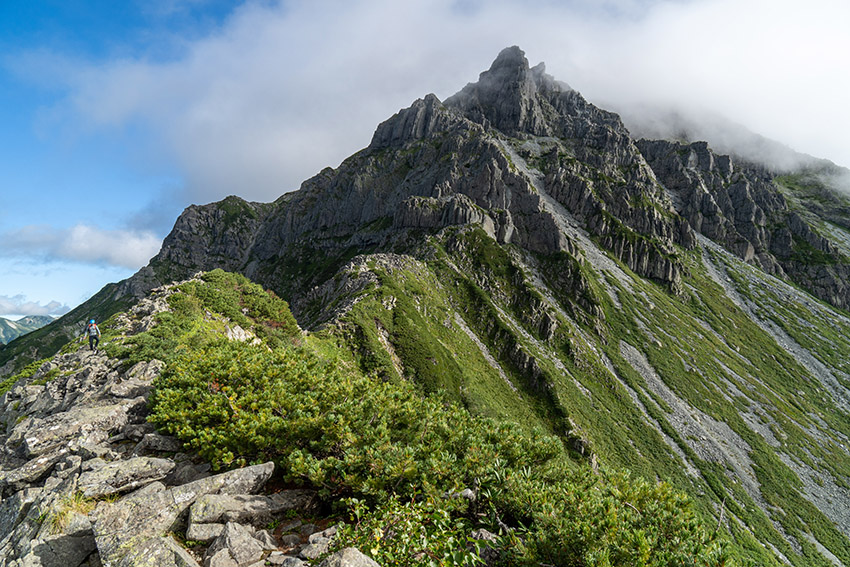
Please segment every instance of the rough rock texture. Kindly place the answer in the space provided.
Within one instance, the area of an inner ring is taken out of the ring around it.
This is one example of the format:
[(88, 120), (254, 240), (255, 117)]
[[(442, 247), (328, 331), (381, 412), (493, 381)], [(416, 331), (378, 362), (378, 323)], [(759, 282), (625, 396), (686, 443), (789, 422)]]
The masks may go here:
[(85, 498), (99, 498), (114, 494), (129, 492), (165, 478), (177, 465), (170, 459), (145, 457), (134, 457), (127, 460), (106, 464), (101, 467), (82, 473), (78, 481), (79, 488)]
[(149, 539), (129, 552), (120, 565), (139, 567), (200, 567), (192, 555), (170, 536), (163, 536)]
[(358, 550), (354, 548), (345, 548), (328, 557), (319, 564), (319, 567), (378, 567), (378, 563), (366, 556)]
[(290, 510), (301, 510), (309, 508), (315, 498), (315, 492), (308, 490), (289, 490), (270, 495), (260, 495), (252, 496), (241, 494), (236, 495), (220, 494), (210, 495), (203, 497), (193, 504), (190, 511), (190, 523), (219, 523), (232, 521), (241, 522), (251, 521), (259, 524), (268, 522), (275, 516)]
[[(230, 196), (218, 203), (215, 208), (191, 206), (180, 216), (171, 233), (166, 237), (155, 268), (161, 283), (184, 278), (208, 265), (212, 261), (217, 263), (218, 267), (230, 271), (239, 271), (246, 262), (258, 230), (269, 206), (260, 204), (247, 202), (237, 197)], [(201, 248), (184, 246), (185, 243), (195, 241), (198, 235), (204, 235), (205, 246)], [(176, 274), (170, 268), (172, 263), (180, 265), (182, 269)], [(189, 266), (195, 266), (194, 270)]]
[(230, 566), (237, 567), (253, 563), (262, 558), (264, 550), (263, 545), (253, 537), (252, 533), (245, 527), (233, 522), (227, 522), (222, 532), (208, 549), (205, 558), (204, 565), (208, 567), (221, 567)]
[[(156, 434), (146, 422), (146, 399), (153, 381), (164, 368), (160, 360), (145, 361), (122, 372), (117, 361), (84, 348), (57, 356), (10, 389), (0, 400), (0, 413), (6, 421), (0, 440), (0, 566), (80, 567), (85, 566), (197, 566), (197, 560), (168, 534), (174, 531), (184, 533), (190, 507), (202, 500), (203, 519), (220, 528), (206, 540), (226, 539), (218, 546), (241, 566), (279, 548), (271, 535), (240, 524), (261, 524), (279, 520), (284, 513), (310, 507), (315, 495), (309, 490), (284, 491), (269, 495), (256, 495), (270, 477), (274, 468), (272, 462), (209, 476), (209, 465), (192, 461), (176, 439)], [(152, 325), (152, 315), (168, 307), (163, 300), (171, 291), (164, 287), (142, 302), (124, 318), (118, 318), (125, 333), (131, 334)], [(249, 533), (251, 554), (235, 543), (234, 534)]]
[(542, 65), (531, 68), (520, 48), (506, 48), (479, 80), (443, 102), (431, 94), (379, 125), (368, 148), (350, 157), (336, 170), (327, 169), (303, 183), (299, 191), (285, 195), (266, 208), (231, 197), (210, 205), (189, 207), (180, 218), (151, 265), (153, 272), (173, 280), (213, 266), (238, 271), (289, 299), (298, 320), (314, 322), (312, 316), (301, 311), (306, 295), (359, 253), (415, 245), (425, 232), (433, 234), (448, 226), (479, 226), (499, 243), (511, 243), (538, 254), (581, 254), (568, 232), (581, 227), (636, 272), (677, 289), (683, 271), (676, 247), (693, 247), (695, 240), (689, 225), (679, 217), (617, 115), (595, 107), (575, 91), (546, 74)]
[(684, 145), (676, 142), (640, 140), (638, 146), (662, 183), (673, 194), (678, 212), (696, 230), (745, 260), (758, 266), (768, 273), (788, 277), (820, 298), (838, 307), (847, 308), (850, 304), (850, 287), (846, 283), (850, 277), (850, 265), (835, 244), (820, 234), (798, 212), (793, 210), (776, 185), (774, 176), (767, 168), (745, 163), (737, 163), (729, 156), (719, 155), (712, 151), (704, 141)]
[(270, 463), (265, 465), (258, 465), (218, 475), (166, 490), (138, 496), (131, 495), (114, 503), (102, 503), (95, 509), (93, 530), (103, 563), (112, 562), (116, 564), (127, 557), (127, 550), (142, 544), (150, 539), (164, 536), (177, 522), (179, 517), (202, 495), (215, 493), (236, 494), (248, 494), (259, 491), (271, 475), (274, 466)]

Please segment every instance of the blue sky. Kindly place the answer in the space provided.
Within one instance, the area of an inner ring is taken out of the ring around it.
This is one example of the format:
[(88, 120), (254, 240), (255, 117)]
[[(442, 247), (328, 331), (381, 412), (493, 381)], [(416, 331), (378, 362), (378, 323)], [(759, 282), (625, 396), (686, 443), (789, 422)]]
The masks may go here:
[(250, 200), (271, 201), (327, 166), (336, 167), (344, 158), (367, 145), (377, 124), (430, 91), (443, 100), (476, 78), (505, 46), (521, 45), (532, 65), (544, 60), (549, 73), (574, 87), (596, 104), (628, 114), (659, 108), (729, 120), (799, 150), (850, 167), (850, 116), (845, 101), (850, 79), (850, 10), (844, 0), (814, 0), (804, 3), (781, 0), (409, 0), (226, 1), (222, 0), (78, 1), (3, 0), (0, 13), (0, 316), (13, 318), (28, 314), (61, 314), (96, 293), (104, 284), (130, 276), (154, 255), (182, 209), (192, 203), (207, 203), (234, 193)]

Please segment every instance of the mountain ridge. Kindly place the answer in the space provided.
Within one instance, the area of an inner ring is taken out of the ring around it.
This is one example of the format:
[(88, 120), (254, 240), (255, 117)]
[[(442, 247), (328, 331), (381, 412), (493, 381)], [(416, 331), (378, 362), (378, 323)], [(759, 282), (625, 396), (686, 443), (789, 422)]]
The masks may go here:
[(36, 330), (52, 322), (55, 318), (48, 316), (29, 315), (13, 321), (0, 317), (0, 344), (7, 344), (13, 340), (20, 336)]
[[(726, 529), (746, 559), (758, 564), (822, 565), (825, 561), (850, 562), (848, 491), (850, 480), (847, 405), (850, 324), (844, 311), (847, 230), (846, 199), (803, 172), (783, 176), (715, 154), (707, 145), (633, 140), (617, 115), (598, 109), (539, 67), (531, 68), (519, 47), (505, 49), (479, 80), (443, 102), (430, 94), (379, 125), (368, 147), (303, 183), (301, 189), (266, 205), (233, 198), (185, 210), (151, 264), (125, 282), (105, 290), (94, 305), (107, 315), (117, 301), (131, 303), (154, 287), (217, 267), (243, 274), (287, 300), (304, 330), (330, 335), (352, 353), (354, 365), (389, 381), (410, 381), (429, 393), (438, 392), (482, 415), (537, 424), (558, 436), (578, 454), (629, 469), (646, 478), (663, 478), (695, 497), (700, 510)], [(774, 276), (785, 277), (821, 298), (802, 294)], [(78, 312), (53, 327), (68, 327)], [(4, 348), (0, 361), (14, 367)]]

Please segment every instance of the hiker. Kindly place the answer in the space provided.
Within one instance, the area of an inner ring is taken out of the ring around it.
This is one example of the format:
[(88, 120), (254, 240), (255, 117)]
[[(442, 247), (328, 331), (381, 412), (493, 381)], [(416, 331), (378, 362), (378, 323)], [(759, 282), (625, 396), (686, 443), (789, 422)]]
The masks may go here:
[(101, 333), (94, 319), (90, 319), (84, 331), (84, 335), (87, 334), (89, 338), (89, 342), (90, 350), (96, 350), (99, 343), (99, 340)]

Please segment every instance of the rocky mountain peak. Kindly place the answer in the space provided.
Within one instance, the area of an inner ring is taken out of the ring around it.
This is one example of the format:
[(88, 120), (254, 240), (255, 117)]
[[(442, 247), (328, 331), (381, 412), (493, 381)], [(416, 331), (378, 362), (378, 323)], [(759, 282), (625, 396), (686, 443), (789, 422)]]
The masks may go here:
[(546, 74), (543, 62), (531, 69), (524, 52), (516, 45), (502, 50), (488, 70), (481, 73), (478, 82), (469, 84), (457, 94), (446, 100), (446, 105), (458, 109), (471, 120), (485, 125), (490, 125), (509, 135), (525, 132), (535, 135), (550, 135), (552, 129), (548, 119), (552, 112), (547, 112), (545, 98), (541, 94), (559, 94), (563, 91), (570, 91), (569, 87)]
[[(305, 181), (301, 188), (265, 205), (233, 197), (185, 210), (152, 262), (130, 279), (110, 286), (45, 330), (0, 349), (0, 567), (125, 565), (129, 543), (146, 542), (134, 557), (184, 554), (168, 530), (194, 542), (256, 538), (268, 519), (237, 528), (192, 512), (219, 501), (269, 502), (250, 491), (223, 494), (233, 477), (212, 476), (196, 455), (179, 455), (173, 430), (153, 431), (153, 424), (181, 423), (187, 413), (170, 412), (160, 421), (146, 421), (153, 379), (176, 374), (185, 355), (203, 363), (191, 381), (223, 411), (220, 432), (251, 432), (250, 439), (234, 439), (240, 452), (260, 436), (248, 416), (256, 400), (274, 397), (247, 392), (241, 403), (224, 394), (216, 374), (230, 365), (229, 350), (216, 348), (215, 365), (195, 339), (258, 348), (263, 360), (287, 309), (271, 309), (275, 295), (290, 305), (298, 358), (320, 343), (323, 361), (344, 360), (345, 369), (296, 378), (292, 392), (334, 391), (333, 379), (373, 378), (361, 391), (408, 383), (483, 415), (555, 433), (570, 456), (590, 466), (624, 467), (657, 488), (659, 478), (694, 496), (718, 536), (728, 527), (745, 564), (805, 567), (850, 564), (850, 455), (848, 437), (850, 322), (850, 200), (824, 184), (829, 168), (777, 175), (700, 143), (633, 139), (616, 114), (598, 108), (510, 46), (472, 83), (444, 102), (428, 94), (379, 125), (370, 146)], [(170, 282), (217, 268), (233, 271), (274, 292), (266, 303), (260, 287), (227, 275), (194, 296), (172, 297)], [(77, 493), (90, 500), (118, 494), (53, 534), (51, 515)], [(104, 321), (104, 353), (94, 353), (66, 344), (89, 313)], [(632, 488), (616, 490), (630, 499), (613, 511), (636, 527), (649, 518)], [(276, 406), (256, 414), (282, 417), (259, 425), (270, 432), (290, 421)], [(265, 549), (266, 561), (298, 566), (275, 545)], [(36, 562), (67, 547), (80, 555), (76, 561)], [(290, 463), (278, 441), (257, 450)], [(484, 499), (460, 511), (466, 511), (499, 509)], [(207, 548), (208, 565), (224, 550), (215, 542)], [(123, 349), (135, 344), (150, 350), (144, 358)], [(373, 408), (351, 395), (351, 409)], [(368, 463), (395, 462), (364, 452)], [(372, 424), (372, 415), (340, 420)], [(639, 539), (638, 554), (657, 546)], [(253, 474), (265, 483), (272, 466)], [(326, 489), (329, 494), (350, 494), (351, 488)], [(438, 454), (428, 447), (408, 454)], [(673, 532), (641, 529), (643, 535)]]
[(481, 73), (477, 85), (482, 89), (498, 89), (517, 85), (532, 93), (545, 88), (556, 90), (573, 90), (564, 83), (557, 82), (553, 77), (545, 73), (545, 63), (542, 62), (531, 68), (525, 55), (524, 51), (517, 46), (512, 46), (502, 50), (492, 64), (490, 69)]

